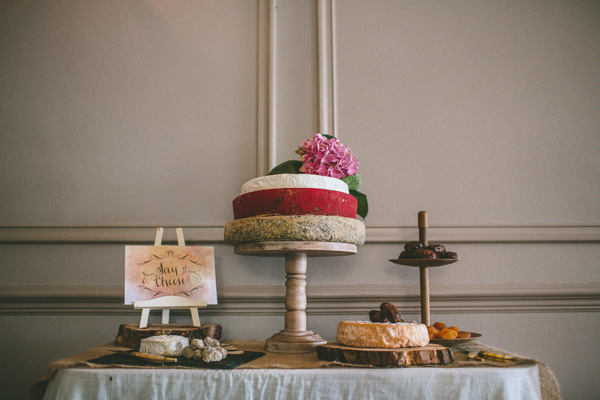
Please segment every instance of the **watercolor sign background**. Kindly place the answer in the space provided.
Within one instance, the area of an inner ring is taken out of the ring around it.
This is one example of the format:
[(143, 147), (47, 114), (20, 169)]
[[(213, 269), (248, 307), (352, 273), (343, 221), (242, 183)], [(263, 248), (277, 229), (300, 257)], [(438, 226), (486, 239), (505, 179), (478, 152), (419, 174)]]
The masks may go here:
[(188, 246), (184, 247), (174, 246), (125, 246), (125, 304), (132, 304), (136, 301), (148, 300), (165, 296), (178, 296), (194, 300), (200, 300), (205, 301), (209, 304), (217, 304), (217, 297), (214, 258), (214, 247)]

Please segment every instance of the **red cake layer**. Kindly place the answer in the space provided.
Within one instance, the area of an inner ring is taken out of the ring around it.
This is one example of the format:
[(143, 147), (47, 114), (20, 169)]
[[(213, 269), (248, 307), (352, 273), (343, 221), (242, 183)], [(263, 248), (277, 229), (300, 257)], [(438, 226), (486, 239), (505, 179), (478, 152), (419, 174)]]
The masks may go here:
[(238, 197), (233, 201), (234, 219), (239, 219), (264, 215), (323, 215), (338, 216), (350, 218), (356, 218), (357, 208), (357, 199), (351, 195), (341, 192), (323, 189), (301, 188), (283, 188), (262, 190), (247, 193)]

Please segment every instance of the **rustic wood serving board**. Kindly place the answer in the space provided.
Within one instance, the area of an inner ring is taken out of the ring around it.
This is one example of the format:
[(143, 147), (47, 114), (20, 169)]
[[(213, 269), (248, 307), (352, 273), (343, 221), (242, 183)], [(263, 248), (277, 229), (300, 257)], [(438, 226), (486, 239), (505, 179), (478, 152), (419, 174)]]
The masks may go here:
[(392, 349), (374, 348), (360, 348), (345, 346), (335, 342), (329, 342), (326, 344), (315, 347), (319, 360), (361, 365), (367, 365), (384, 367), (389, 366), (434, 365), (441, 365), (448, 364), (454, 361), (454, 357), (451, 349), (443, 346), (432, 344), (421, 347), (412, 347)]
[(202, 339), (206, 337), (210, 337), (219, 340), (221, 339), (222, 329), (222, 325), (214, 324), (204, 323), (199, 327), (195, 327), (190, 325), (176, 324), (160, 324), (150, 325), (145, 328), (139, 328), (139, 324), (122, 324), (119, 328), (118, 334), (115, 340), (115, 345), (135, 349), (139, 348), (141, 340), (148, 337), (162, 335), (176, 335), (185, 336), (190, 339), (197, 338)]

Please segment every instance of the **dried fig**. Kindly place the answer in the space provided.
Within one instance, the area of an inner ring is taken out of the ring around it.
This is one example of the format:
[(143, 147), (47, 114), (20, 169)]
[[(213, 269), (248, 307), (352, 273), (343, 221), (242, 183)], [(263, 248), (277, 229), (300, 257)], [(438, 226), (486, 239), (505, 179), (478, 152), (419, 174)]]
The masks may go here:
[(457, 253), (453, 252), (445, 252), (443, 256), (443, 258), (448, 259), (458, 259)]
[(416, 250), (414, 254), (416, 259), (436, 259), (436, 254), (433, 250), (422, 248)]
[(426, 248), (432, 250), (436, 253), (444, 253), (446, 250), (444, 246), (440, 244), (431, 244), (426, 247)]
[(388, 302), (383, 302), (380, 306), (381, 311), (388, 321), (392, 323), (396, 323), (400, 321), (401, 317), (401, 316), (397, 308), (392, 304)]
[(405, 244), (404, 248), (408, 253), (412, 253), (416, 250), (423, 247), (421, 242), (417, 241), (410, 241)]
[(382, 312), (378, 310), (371, 310), (369, 313), (369, 318), (371, 322), (386, 322), (386, 318)]

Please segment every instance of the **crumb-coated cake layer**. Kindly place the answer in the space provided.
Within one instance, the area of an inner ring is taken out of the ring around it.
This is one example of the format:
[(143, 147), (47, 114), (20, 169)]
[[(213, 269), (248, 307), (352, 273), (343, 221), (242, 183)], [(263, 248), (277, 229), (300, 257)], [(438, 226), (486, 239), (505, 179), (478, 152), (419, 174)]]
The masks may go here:
[(336, 216), (306, 215), (297, 215), (295, 216), (278, 216), (252, 217), (230, 221), (225, 226), (225, 242), (232, 245), (243, 243), (267, 241), (314, 241), (348, 243), (358, 245), (364, 244), (365, 238), (365, 226), (363, 222), (356, 219)]

